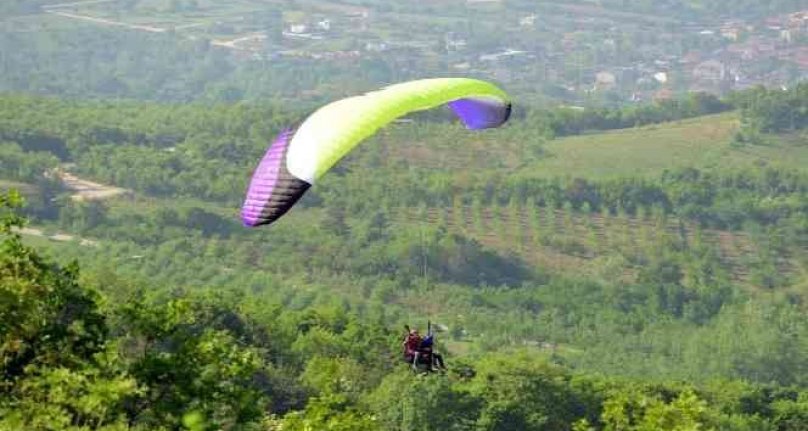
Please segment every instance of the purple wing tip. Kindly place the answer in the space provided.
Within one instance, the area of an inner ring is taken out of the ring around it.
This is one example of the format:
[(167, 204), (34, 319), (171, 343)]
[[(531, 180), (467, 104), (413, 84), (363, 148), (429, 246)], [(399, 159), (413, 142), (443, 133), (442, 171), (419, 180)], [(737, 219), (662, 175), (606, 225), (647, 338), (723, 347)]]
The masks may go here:
[(260, 225), (258, 221), (258, 217), (254, 215), (247, 215), (246, 216), (244, 212), (242, 212), (242, 218), (241, 216), (243, 226), (248, 227), (255, 227)]
[(288, 211), (300, 198), (311, 185), (293, 176), (286, 168), (286, 153), (294, 130), (288, 129), (281, 132), (268, 149), (252, 176), (241, 211), (242, 224), (246, 227), (254, 227), (269, 224), (276, 220)]
[(512, 107), (511, 103), (487, 99), (465, 98), (449, 102), (449, 106), (454, 112), (464, 123), (468, 129), (477, 130), (498, 127), (506, 122), (510, 118)]

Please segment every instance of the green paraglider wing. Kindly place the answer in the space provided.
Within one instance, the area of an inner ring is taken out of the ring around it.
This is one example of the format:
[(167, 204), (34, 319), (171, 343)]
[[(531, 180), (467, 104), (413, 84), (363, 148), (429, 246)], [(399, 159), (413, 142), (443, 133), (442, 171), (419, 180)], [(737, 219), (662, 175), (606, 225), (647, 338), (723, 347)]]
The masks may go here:
[(469, 129), (481, 129), (497, 127), (506, 122), (510, 115), (511, 107), (506, 94), (494, 85), (483, 81), (463, 78), (438, 78), (401, 83), (359, 96), (339, 100), (317, 110), (304, 121), (296, 131), (289, 130), (282, 132), (270, 147), (253, 175), (242, 211), (242, 222), (248, 226), (269, 224), (287, 212), (312, 184), (358, 144), (392, 121), (409, 113), (448, 104)]

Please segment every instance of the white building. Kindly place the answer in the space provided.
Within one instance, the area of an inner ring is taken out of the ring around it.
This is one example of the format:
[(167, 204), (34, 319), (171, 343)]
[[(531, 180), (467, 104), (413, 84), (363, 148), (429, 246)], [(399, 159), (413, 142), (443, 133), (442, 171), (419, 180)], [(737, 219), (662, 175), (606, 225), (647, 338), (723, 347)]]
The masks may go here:
[(304, 24), (291, 24), (289, 28), (289, 33), (300, 34), (305, 33), (307, 30), (307, 26)]

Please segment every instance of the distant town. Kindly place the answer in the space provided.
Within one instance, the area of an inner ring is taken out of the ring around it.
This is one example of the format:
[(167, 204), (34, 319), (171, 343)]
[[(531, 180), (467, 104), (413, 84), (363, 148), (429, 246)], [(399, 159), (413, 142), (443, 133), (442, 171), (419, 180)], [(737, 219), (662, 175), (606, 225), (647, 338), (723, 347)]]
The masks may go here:
[(474, 13), (480, 15), (489, 2), (467, 0), (466, 9), (447, 16), (432, 16), (417, 10), (405, 15), (395, 11), (330, 2), (297, 2), (295, 8), (256, 9), (250, 2), (238, 2), (231, 8), (203, 8), (196, 0), (171, 2), (172, 11), (161, 10), (161, 20), (149, 20), (148, 9), (138, 9), (122, 12), (116, 4), (103, 0), (44, 5), (43, 12), (63, 19), (156, 33), (169, 33), (231, 51), (234, 61), (309, 61), (313, 63), (366, 61), (363, 67), (376, 68), (392, 80), (430, 74), (486, 77), (549, 98), (620, 103), (642, 102), (672, 98), (681, 93), (700, 91), (718, 94), (763, 84), (785, 87), (808, 76), (808, 10), (766, 17), (755, 21), (730, 19), (709, 24), (681, 22), (676, 19), (576, 5), (540, 4), (533, 13), (510, 11), (490, 15), (490, 22), (477, 26)]

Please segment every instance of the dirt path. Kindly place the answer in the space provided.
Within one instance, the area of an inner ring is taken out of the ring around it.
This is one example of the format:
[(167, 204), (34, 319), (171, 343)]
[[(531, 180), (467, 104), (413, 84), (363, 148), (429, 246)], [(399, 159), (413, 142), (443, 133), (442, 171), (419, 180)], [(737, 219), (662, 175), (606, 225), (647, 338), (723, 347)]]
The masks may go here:
[[(144, 25), (133, 24), (85, 15), (81, 15), (57, 10), (54, 8), (72, 5), (95, 3), (95, 0), (90, 2), (68, 3), (43, 7), (43, 12), (68, 18), (86, 21), (102, 25), (122, 27), (127, 29), (157, 33), (163, 33), (169, 30), (166, 28)], [(218, 40), (214, 39), (210, 41), (211, 45), (236, 50), (248, 50), (237, 45), (237, 44), (254, 40), (259, 40), (267, 37), (262, 33), (256, 33), (230, 40)], [(175, 27), (174, 30), (181, 30), (205, 25), (207, 23), (193, 23)], [(99, 0), (98, 3), (109, 1), (107, 0)]]
[(21, 229), (14, 229), (18, 232), (23, 235), (40, 237), (55, 241), (64, 242), (70, 242), (78, 240), (80, 245), (90, 247), (98, 247), (99, 243), (93, 240), (82, 238), (67, 234), (59, 233), (48, 235), (39, 229), (26, 227)]
[(250, 41), (257, 40), (261, 40), (266, 39), (267, 36), (262, 32), (258, 32), (234, 39), (230, 40), (215, 39), (211, 40), (210, 45), (216, 46), (239, 50), (246, 50), (238, 46), (237, 44)]
[(142, 25), (132, 24), (100, 18), (93, 17), (84, 15), (80, 15), (67, 12), (63, 12), (50, 9), (45, 9), (44, 12), (51, 14), (69, 18), (87, 21), (103, 25), (123, 27), (130, 29), (158, 33), (162, 33), (168, 30), (164, 28)]
[(79, 6), (94, 4), (109, 3), (117, 0), (86, 0), (84, 1), (73, 2), (65, 3), (51, 4), (42, 6), (42, 9), (46, 10), (60, 8), (65, 8)]
[(62, 181), (66, 188), (75, 192), (71, 197), (74, 201), (85, 201), (106, 199), (133, 193), (130, 190), (98, 183), (83, 179), (63, 170), (60, 170), (55, 173)]

